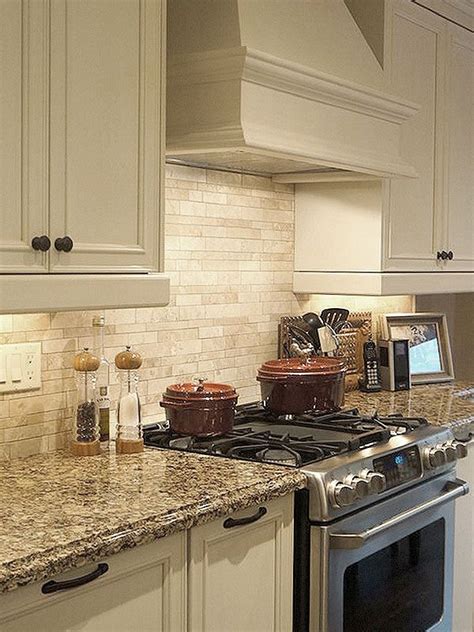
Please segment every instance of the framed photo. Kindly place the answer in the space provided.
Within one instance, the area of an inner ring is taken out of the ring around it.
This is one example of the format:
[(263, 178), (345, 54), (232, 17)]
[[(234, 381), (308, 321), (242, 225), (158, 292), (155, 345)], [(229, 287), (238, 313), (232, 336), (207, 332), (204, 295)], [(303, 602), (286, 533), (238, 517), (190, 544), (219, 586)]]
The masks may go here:
[(445, 314), (439, 313), (409, 313), (407, 314), (386, 314), (381, 316), (381, 333), (383, 339), (409, 339), (409, 350), (410, 370), (412, 385), (450, 381), (454, 379), (453, 365), (446, 318)]

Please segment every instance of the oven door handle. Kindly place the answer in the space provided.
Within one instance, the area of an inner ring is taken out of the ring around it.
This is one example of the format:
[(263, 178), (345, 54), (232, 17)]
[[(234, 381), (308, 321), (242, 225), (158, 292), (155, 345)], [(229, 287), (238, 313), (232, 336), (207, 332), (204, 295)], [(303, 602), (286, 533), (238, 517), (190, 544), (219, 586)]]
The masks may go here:
[(329, 535), (329, 546), (333, 549), (356, 549), (361, 547), (369, 540), (375, 536), (413, 517), (422, 512), (439, 506), (466, 494), (469, 492), (469, 484), (457, 478), (455, 481), (448, 481), (445, 486), (441, 495), (411, 508), (393, 517), (382, 523), (378, 524), (359, 533), (333, 533)]

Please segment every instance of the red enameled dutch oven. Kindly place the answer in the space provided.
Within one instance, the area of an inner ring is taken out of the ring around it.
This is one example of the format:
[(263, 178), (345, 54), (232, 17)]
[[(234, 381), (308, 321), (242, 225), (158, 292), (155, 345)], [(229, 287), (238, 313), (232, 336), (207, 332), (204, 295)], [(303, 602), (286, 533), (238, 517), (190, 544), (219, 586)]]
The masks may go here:
[(344, 402), (344, 382), (346, 369), (344, 360), (340, 358), (328, 357), (311, 357), (307, 359), (295, 358), (272, 360), (264, 363), (258, 371), (257, 379), (260, 383), (263, 406), (277, 415), (331, 412), (340, 409)]
[(230, 385), (207, 382), (202, 378), (194, 383), (175, 384), (167, 387), (160, 405), (166, 409), (166, 417), (169, 422), (171, 430), (179, 434), (197, 436), (217, 436), (233, 430), (235, 408), (238, 396), (234, 388)]

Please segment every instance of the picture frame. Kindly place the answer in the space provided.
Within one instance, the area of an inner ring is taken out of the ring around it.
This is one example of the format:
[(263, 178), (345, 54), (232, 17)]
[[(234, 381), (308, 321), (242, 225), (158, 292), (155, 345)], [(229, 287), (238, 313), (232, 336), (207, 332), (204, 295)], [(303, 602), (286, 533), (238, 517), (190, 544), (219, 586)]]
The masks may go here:
[(390, 313), (381, 315), (380, 322), (380, 331), (382, 339), (408, 339), (410, 346), (410, 371), (412, 385), (445, 382), (454, 380), (453, 363), (446, 316), (444, 313)]

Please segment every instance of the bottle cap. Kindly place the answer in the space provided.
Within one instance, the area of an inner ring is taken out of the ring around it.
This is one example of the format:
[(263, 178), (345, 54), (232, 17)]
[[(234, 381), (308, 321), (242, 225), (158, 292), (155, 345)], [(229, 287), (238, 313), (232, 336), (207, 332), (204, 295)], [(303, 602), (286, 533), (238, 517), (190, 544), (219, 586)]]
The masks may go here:
[(100, 365), (100, 361), (98, 357), (88, 351), (86, 347), (74, 357), (73, 366), (75, 370), (79, 372), (83, 372), (96, 371)]
[(95, 327), (104, 327), (105, 325), (105, 317), (103, 316), (95, 316), (92, 321), (92, 325)]
[(130, 370), (134, 370), (139, 368), (142, 364), (142, 358), (140, 354), (136, 352), (130, 350), (130, 346), (126, 346), (126, 350), (118, 353), (115, 357), (115, 364), (118, 369)]

